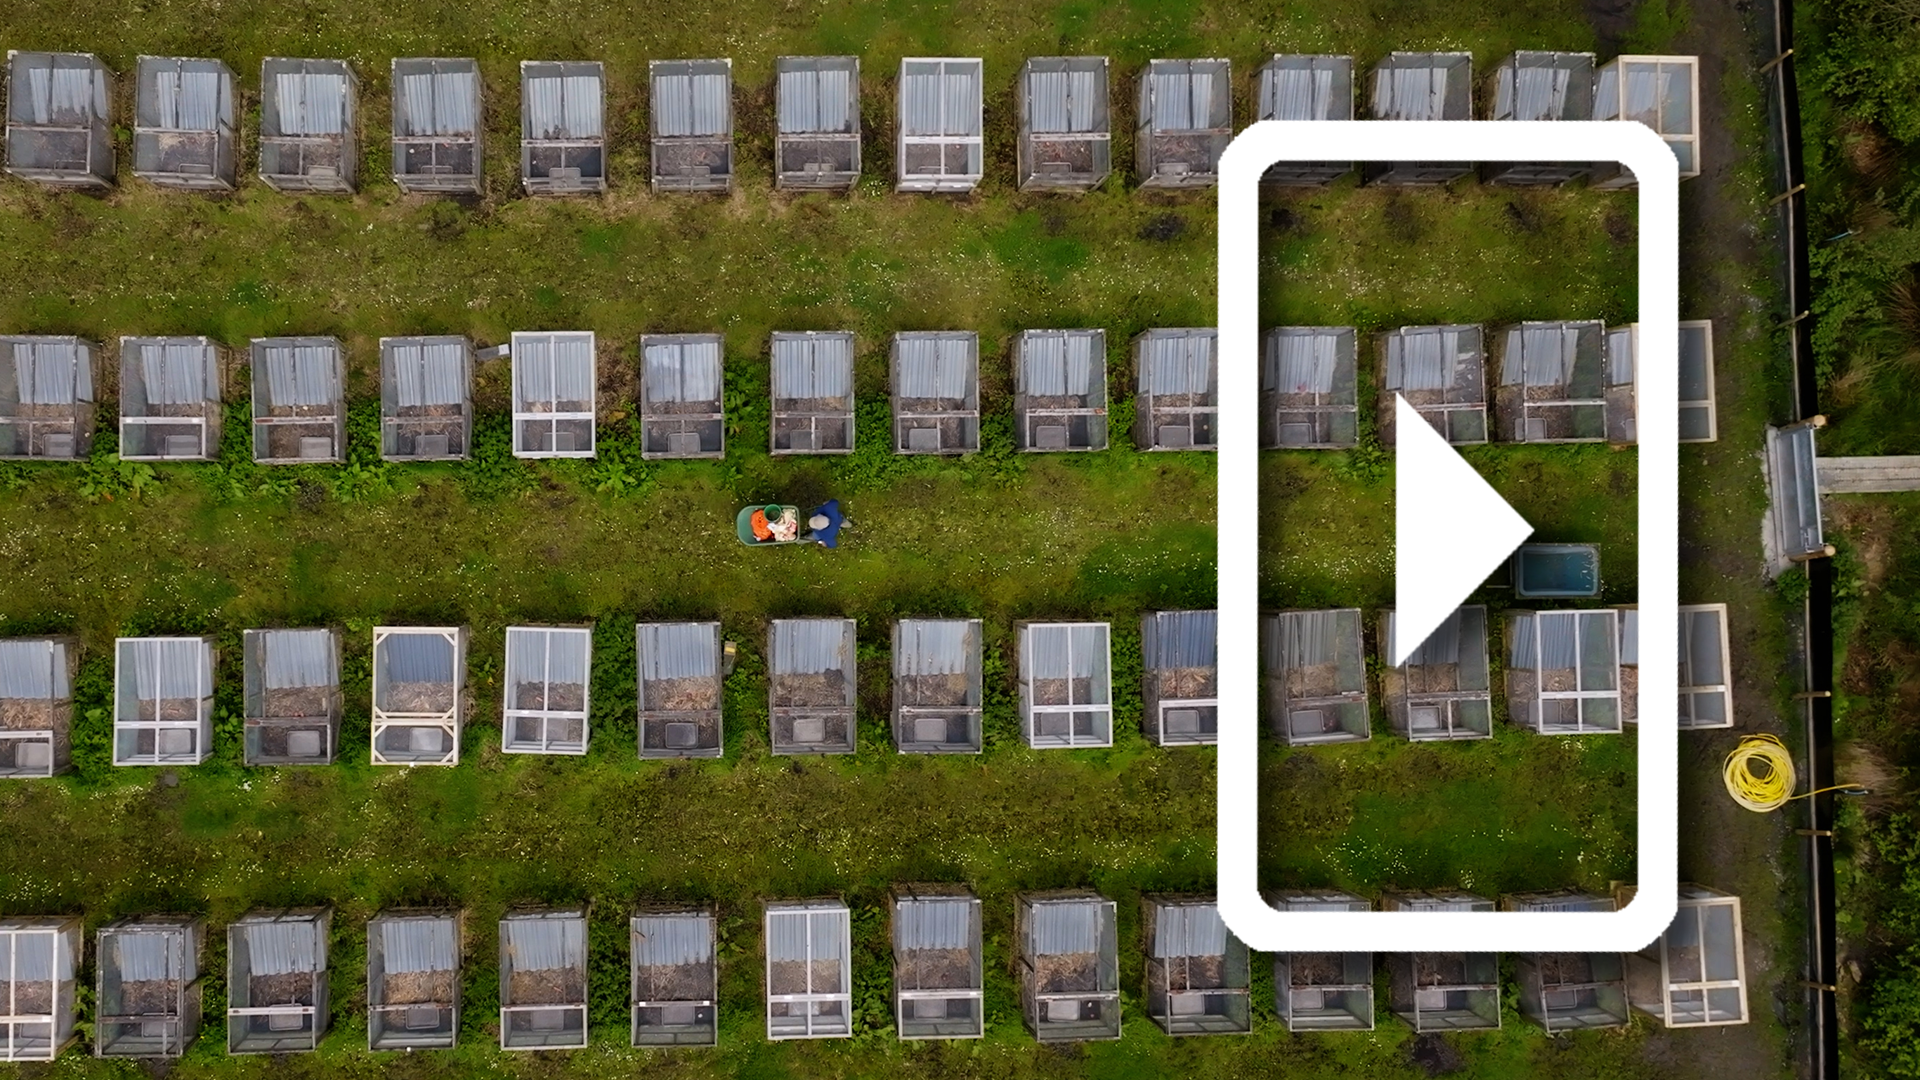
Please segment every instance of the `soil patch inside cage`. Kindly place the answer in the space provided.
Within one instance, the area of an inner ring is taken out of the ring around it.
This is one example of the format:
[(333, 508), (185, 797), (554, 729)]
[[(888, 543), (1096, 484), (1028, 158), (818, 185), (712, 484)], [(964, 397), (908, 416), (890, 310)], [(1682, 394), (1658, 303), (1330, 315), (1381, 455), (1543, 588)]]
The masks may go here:
[(1415, 965), (1415, 984), (1422, 987), (1457, 986), (1466, 983), (1465, 961), (1463, 956), (1452, 954), (1424, 954), (1417, 959)]
[(113, 1015), (135, 1016), (174, 1015), (178, 1010), (179, 982), (169, 979), (154, 979), (121, 982), (120, 1011)]
[(454, 686), (446, 682), (393, 682), (385, 687), (386, 692), (380, 706), (383, 712), (407, 714), (445, 714), (454, 709)]
[(1209, 667), (1160, 669), (1152, 673), (1156, 700), (1163, 701), (1217, 698), (1217, 678), (1216, 669)]
[(560, 969), (518, 970), (512, 972), (509, 983), (510, 1000), (502, 1004), (515, 1005), (576, 1005), (585, 1001), (585, 985), (583, 975), (575, 968)]
[(444, 970), (428, 971), (390, 972), (384, 978), (385, 1005), (452, 1004), (453, 972)]
[(786, 961), (772, 961), (769, 965), (769, 993), (775, 995), (820, 994), (835, 994), (843, 991), (840, 980), (840, 961), (829, 959), (811, 960), (812, 978), (811, 985), (807, 979), (809, 962), (796, 960)]
[(962, 948), (924, 948), (907, 950), (901, 964), (900, 980), (902, 989), (951, 989), (962, 990), (974, 988), (972, 957), (970, 950)]
[(1032, 683), (1032, 704), (1038, 706), (1049, 706), (1087, 704), (1093, 703), (1092, 694), (1093, 679), (1089, 678), (1061, 679), (1035, 678)]
[(837, 671), (800, 674), (778, 674), (773, 677), (773, 708), (801, 708), (844, 707), (850, 704), (845, 673)]
[(18, 698), (0, 699), (0, 729), (13, 730), (45, 730), (54, 727), (55, 705), (52, 701)]
[(1062, 993), (1087, 993), (1098, 992), (1097, 971), (1097, 958), (1089, 952), (1063, 955), (1043, 955), (1034, 960), (1035, 981), (1037, 992), (1045, 994)]
[(1025, 411), (1030, 412), (1042, 410), (1075, 411), (1089, 411), (1096, 408), (1085, 395), (1040, 395), (1028, 394), (1025, 399)]
[(1169, 978), (1174, 991), (1219, 989), (1224, 987), (1224, 957), (1216, 955), (1171, 958), (1167, 961)]
[(1180, 135), (1164, 134), (1153, 136), (1152, 158), (1157, 168), (1172, 163), (1185, 163), (1190, 171), (1203, 173), (1213, 171), (1215, 167), (1213, 148), (1215, 137), (1202, 135)]
[(654, 679), (645, 681), (645, 710), (651, 712), (693, 712), (718, 708), (720, 701), (720, 681), (713, 677), (692, 677), (688, 678)]
[(270, 975), (258, 975), (250, 978), (248, 984), (248, 1007), (264, 1007), (288, 1005), (312, 1005), (314, 998), (314, 977), (311, 973), (292, 972)]
[(1633, 720), (1637, 718), (1638, 691), (1638, 672), (1637, 665), (1622, 665), (1619, 670), (1622, 715), (1625, 720)]
[(896, 682), (899, 692), (899, 700), (903, 705), (921, 707), (962, 707), (969, 704), (971, 681), (965, 673), (902, 676)]
[(1094, 169), (1094, 141), (1089, 139), (1071, 139), (1036, 137), (1032, 144), (1033, 161), (1036, 166), (1052, 166), (1044, 172), (1091, 173)]
[(515, 708), (521, 710), (567, 712), (579, 712), (585, 708), (585, 687), (577, 683), (518, 683)]
[(731, 141), (723, 138), (717, 141), (705, 142), (684, 142), (656, 140), (653, 145), (655, 175), (664, 178), (676, 178), (699, 175), (699, 170), (705, 169), (708, 175), (723, 176), (729, 174), (731, 161)]
[(635, 993), (636, 1000), (654, 1002), (686, 1002), (711, 1000), (714, 995), (713, 970), (707, 963), (644, 965), (639, 968)]
[(1594, 982), (1593, 966), (1590, 957), (1584, 954), (1560, 953), (1540, 955), (1538, 962), (1542, 982), (1549, 986)]
[(1342, 985), (1346, 983), (1344, 954), (1332, 953), (1292, 953), (1290, 980), (1293, 987)]
[[(53, 983), (43, 980), (17, 980), (12, 982), (13, 1002), (12, 1014), (18, 1016), (43, 1016), (51, 1014), (53, 1001)], [(0, 984), (0, 989), (4, 989), (4, 984)]]
[(199, 702), (195, 699), (177, 698), (155, 700), (145, 699), (139, 702), (137, 714), (139, 720), (188, 721), (197, 719)]
[(299, 687), (269, 688), (265, 691), (265, 716), (269, 718), (296, 718), (325, 717), (330, 715), (334, 691), (331, 687)]

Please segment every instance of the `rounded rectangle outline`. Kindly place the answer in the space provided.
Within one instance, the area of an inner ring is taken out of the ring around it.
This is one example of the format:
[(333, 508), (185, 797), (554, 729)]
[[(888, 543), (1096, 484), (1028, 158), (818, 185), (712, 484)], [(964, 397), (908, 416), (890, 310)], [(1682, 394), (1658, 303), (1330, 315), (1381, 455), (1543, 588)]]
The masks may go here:
[[(1218, 572), (1220, 729), (1217, 818), (1218, 904), (1228, 926), (1248, 947), (1263, 951), (1635, 952), (1663, 934), (1677, 913), (1677, 502), (1678, 474), (1677, 303), (1678, 163), (1671, 149), (1645, 124), (1624, 121), (1261, 121), (1242, 131), (1220, 157), (1218, 188), (1218, 319), (1221, 401), (1218, 423)], [(1639, 715), (1637, 738), (1637, 889), (1634, 899), (1616, 912), (1278, 912), (1258, 891), (1258, 593), (1227, 585), (1258, 580), (1258, 501), (1228, 495), (1258, 491), (1258, 184), (1273, 162), (1327, 160), (1540, 161), (1617, 161), (1633, 171), (1638, 183), (1637, 305), (1640, 330), (1635, 369), (1638, 437)]]

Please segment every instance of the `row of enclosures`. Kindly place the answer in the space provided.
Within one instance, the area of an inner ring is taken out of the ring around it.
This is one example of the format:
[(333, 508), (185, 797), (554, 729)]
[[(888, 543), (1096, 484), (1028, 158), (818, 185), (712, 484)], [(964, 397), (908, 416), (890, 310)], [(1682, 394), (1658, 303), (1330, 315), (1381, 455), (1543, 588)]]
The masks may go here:
[[(1638, 718), (1636, 608), (1505, 612), (1503, 665), (1508, 716), (1542, 735), (1617, 732)], [(1265, 711), (1271, 732), (1293, 746), (1371, 738), (1367, 652), (1360, 609), (1276, 612), (1263, 618), (1261, 642)], [(244, 761), (249, 765), (326, 764), (336, 759), (342, 715), (339, 635), (331, 629), (267, 629), (243, 633)], [(372, 638), (372, 759), (375, 764), (457, 764), (467, 709), (465, 627), (379, 627)], [(214, 646), (208, 637), (119, 638), (114, 651), (113, 762), (118, 765), (197, 764), (211, 756)], [(978, 753), (983, 750), (983, 625), (979, 619), (902, 619), (892, 624), (892, 737), (902, 753)], [(1017, 625), (1018, 708), (1023, 738), (1033, 748), (1105, 747), (1114, 743), (1111, 626), (1104, 622), (1028, 622)], [(767, 640), (771, 747), (775, 754), (853, 753), (856, 745), (856, 628), (851, 618), (774, 619)], [(723, 640), (718, 622), (661, 622), (636, 625), (638, 753), (641, 758), (719, 757), (722, 753)], [(1392, 729), (1414, 741), (1491, 738), (1493, 681), (1487, 607), (1458, 608), (1399, 668), (1383, 664), (1380, 683)], [(505, 752), (578, 755), (588, 752), (592, 630), (582, 626), (513, 626), (506, 630), (501, 746)], [(0, 638), (0, 778), (49, 777), (69, 768), (78, 646), (69, 638)], [(1216, 611), (1148, 613), (1141, 623), (1143, 729), (1157, 745), (1213, 744), (1219, 733)], [(1680, 608), (1678, 723), (1682, 729), (1732, 727), (1726, 607), (1715, 603)], [(1394, 612), (1386, 610), (1377, 623), (1381, 659), (1393, 655)]]
[[(1521, 1012), (1553, 1032), (1625, 1025), (1631, 1006), (1672, 1027), (1745, 1023), (1748, 1018), (1739, 899), (1687, 884), (1675, 921), (1663, 936), (1637, 954), (1569, 953), (1520, 956), (1516, 964)], [(177, 1058), (196, 1040), (201, 1026), (207, 927), (198, 916), (150, 916), (115, 920), (96, 933), (91, 1042), (97, 1057)], [(1023, 1021), (1042, 1042), (1119, 1038), (1121, 1014), (1116, 904), (1090, 889), (1019, 894), (1015, 902), (1013, 961)], [(227, 926), (226, 1050), (233, 1054), (310, 1052), (328, 1029), (331, 908), (256, 910)], [(894, 1022), (900, 1039), (977, 1038), (985, 1033), (982, 902), (962, 885), (897, 887), (890, 902)], [(455, 909), (384, 910), (366, 925), (368, 1041), (371, 1050), (452, 1048), (461, 1028), (465, 912)], [(1141, 903), (1148, 1018), (1171, 1036), (1251, 1031), (1251, 958), (1207, 897), (1148, 894)], [(588, 911), (578, 908), (511, 909), (498, 923), (499, 1046), (506, 1051), (586, 1047), (589, 1023)], [(712, 1046), (719, 1041), (716, 915), (707, 907), (651, 905), (629, 917), (629, 1033), (632, 1046)], [(765, 1020), (769, 1040), (847, 1037), (853, 1030), (851, 911), (838, 898), (764, 904)], [(84, 932), (79, 917), (0, 919), (0, 1061), (49, 1060), (76, 1041)], [(1386, 957), (1390, 1011), (1420, 1031), (1498, 1028), (1501, 984), (1496, 954), (1414, 953)], [(1371, 1030), (1375, 1023), (1375, 958), (1369, 953), (1289, 953), (1273, 957), (1276, 1008), (1290, 1031)], [(1566, 891), (1507, 896), (1499, 906), (1510, 911), (1613, 911), (1617, 899)], [(1468, 892), (1386, 893), (1381, 910), (1492, 911), (1497, 905)], [(1279, 910), (1372, 910), (1367, 898), (1323, 890), (1275, 894), (1270, 900)]]
[[(1452, 443), (1635, 441), (1637, 323), (1614, 328), (1593, 322), (1527, 322), (1498, 329), (1488, 350), (1482, 326), (1409, 326), (1376, 335), (1376, 382), (1382, 439), (1394, 441), (1395, 395), (1400, 395)], [(229, 356), (205, 336), (120, 338), (120, 457), (128, 461), (217, 459)], [(337, 463), (345, 460), (346, 350), (336, 337), (255, 338), (250, 345), (253, 459), (262, 463)], [(1267, 331), (1260, 365), (1260, 440), (1268, 448), (1346, 448), (1359, 441), (1358, 334), (1352, 327), (1279, 327)], [(99, 345), (75, 336), (0, 336), (0, 457), (57, 460), (85, 458), (92, 447)], [(381, 455), (401, 462), (463, 460), (470, 454), (475, 347), (463, 336), (418, 336), (380, 339)], [(1025, 330), (1011, 340), (1016, 446), (1025, 451), (1101, 450), (1109, 445), (1106, 331), (1099, 329)], [(981, 448), (979, 335), (958, 330), (895, 333), (889, 359), (894, 451), (961, 455)], [(513, 452), (522, 458), (594, 456), (599, 376), (594, 332), (515, 332), (505, 350), (511, 356)], [(855, 440), (855, 338), (850, 331), (775, 332), (770, 338), (770, 451), (776, 455), (850, 453)], [(718, 334), (642, 335), (639, 420), (645, 458), (717, 458), (725, 455), (723, 337)], [(1155, 328), (1131, 341), (1136, 388), (1133, 442), (1142, 450), (1216, 449), (1220, 367), (1217, 334), (1212, 328)], [(1684, 442), (1716, 438), (1711, 323), (1695, 320), (1680, 327), (1680, 433)]]
[[(1698, 63), (1695, 57), (1622, 56), (1598, 65), (1594, 53), (1520, 52), (1510, 57), (1486, 80), (1479, 112), (1490, 120), (1626, 120), (1646, 123), (1674, 149), (1683, 178), (1699, 174)], [(7, 171), (54, 186), (101, 187), (115, 180), (111, 72), (91, 53), (9, 52)], [(235, 75), (219, 60), (140, 56), (135, 74), (134, 175), (184, 189), (232, 190), (239, 182)], [(266, 58), (260, 78), (259, 175), (271, 187), (290, 192), (352, 192), (359, 172), (358, 78), (346, 60)], [(1103, 56), (1029, 58), (1015, 80), (1018, 185), (1023, 189), (1088, 190), (1112, 172), (1109, 60)], [(476, 193), (482, 190), (483, 83), (473, 58), (397, 58), (392, 61), (392, 177), (409, 192)], [(904, 191), (970, 192), (984, 176), (984, 64), (980, 58), (904, 58), (897, 79), (896, 187)], [(1135, 169), (1142, 187), (1190, 187), (1215, 183), (1221, 154), (1234, 132), (1230, 63), (1223, 59), (1161, 59), (1148, 62), (1137, 80)], [(521, 181), (528, 193), (599, 192), (608, 183), (605, 70), (598, 61), (524, 61), (520, 66)], [(862, 174), (862, 134), (858, 56), (778, 57), (775, 78), (775, 177), (783, 189), (846, 189)], [(731, 59), (650, 61), (651, 183), (656, 190), (727, 191), (736, 173)], [(1475, 116), (1471, 54), (1394, 52), (1373, 67), (1370, 114), (1388, 120), (1470, 120)], [(1344, 55), (1274, 55), (1255, 76), (1259, 120), (1353, 120), (1355, 116), (1355, 60)], [(1633, 175), (1617, 164), (1490, 165), (1490, 181), (1557, 185), (1586, 175), (1601, 187), (1632, 186)], [(1441, 184), (1473, 171), (1464, 163), (1382, 162), (1362, 170), (1369, 183)], [(1283, 184), (1325, 184), (1354, 168), (1347, 162), (1277, 164), (1266, 179)]]

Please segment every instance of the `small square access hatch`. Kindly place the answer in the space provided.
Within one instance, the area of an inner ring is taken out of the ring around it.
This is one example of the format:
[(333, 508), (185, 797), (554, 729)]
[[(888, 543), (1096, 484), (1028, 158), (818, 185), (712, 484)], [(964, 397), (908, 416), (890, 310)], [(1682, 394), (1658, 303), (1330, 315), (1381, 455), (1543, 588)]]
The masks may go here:
[(156, 739), (157, 753), (163, 755), (191, 755), (194, 751), (194, 731), (183, 729), (165, 729), (157, 732)]
[(74, 437), (70, 434), (46, 434), (44, 441), (45, 453), (47, 457), (59, 459), (70, 459), (74, 457)]
[(1035, 445), (1041, 449), (1065, 449), (1068, 445), (1068, 428), (1062, 425), (1042, 425), (1035, 428)]
[(1199, 711), (1192, 709), (1171, 709), (1165, 715), (1165, 730), (1171, 734), (1192, 734), (1199, 733), (1201, 729)]
[(411, 729), (410, 749), (419, 753), (442, 753), (444, 748), (443, 731), (436, 727), (416, 727)]
[(333, 457), (333, 440), (329, 437), (301, 437), (299, 441), (299, 458), (308, 460), (325, 459)]
[(322, 756), (322, 740), (320, 732), (311, 730), (291, 731), (287, 738), (287, 752), (289, 757), (316, 758)]
[(667, 435), (666, 441), (668, 454), (689, 455), (701, 452), (702, 446), (698, 432), (675, 432)]
[(825, 719), (818, 717), (804, 717), (793, 720), (793, 738), (796, 743), (813, 744), (823, 742), (825, 737)]
[(1181, 425), (1160, 426), (1157, 431), (1158, 445), (1167, 448), (1190, 448), (1193, 444), (1193, 430), (1191, 426)]
[(909, 450), (924, 452), (934, 452), (940, 449), (940, 435), (937, 428), (929, 427), (917, 427), (907, 430), (907, 446)]
[(423, 457), (444, 457), (448, 455), (449, 441), (447, 435), (443, 434), (420, 435), (416, 441), (416, 456)]
[(190, 458), (200, 456), (200, 439), (191, 435), (170, 435), (165, 437), (162, 452), (163, 456), (170, 458)]
[(665, 745), (671, 749), (689, 749), (696, 748), (698, 744), (698, 727), (695, 723), (677, 721), (667, 723), (665, 727)]

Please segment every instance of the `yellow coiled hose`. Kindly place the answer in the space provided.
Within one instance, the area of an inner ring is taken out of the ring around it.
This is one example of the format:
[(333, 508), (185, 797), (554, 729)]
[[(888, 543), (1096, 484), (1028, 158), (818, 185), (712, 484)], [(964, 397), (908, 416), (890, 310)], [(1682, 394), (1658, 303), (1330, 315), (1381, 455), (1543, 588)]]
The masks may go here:
[(1791, 801), (1834, 790), (1865, 793), (1858, 785), (1842, 784), (1793, 795), (1792, 791), (1796, 784), (1796, 774), (1790, 753), (1780, 739), (1770, 734), (1744, 736), (1726, 760), (1723, 775), (1728, 794), (1740, 805), (1751, 811), (1764, 813), (1777, 810)]

